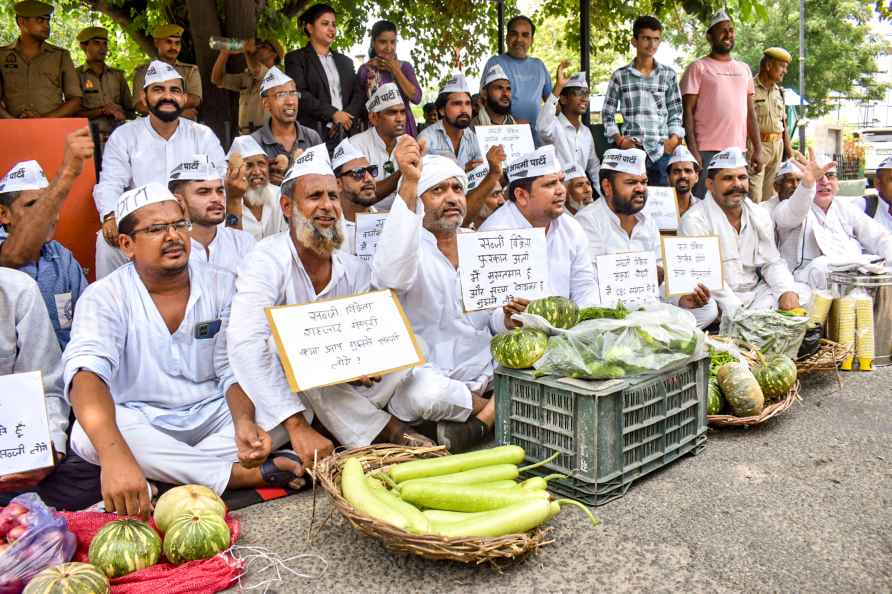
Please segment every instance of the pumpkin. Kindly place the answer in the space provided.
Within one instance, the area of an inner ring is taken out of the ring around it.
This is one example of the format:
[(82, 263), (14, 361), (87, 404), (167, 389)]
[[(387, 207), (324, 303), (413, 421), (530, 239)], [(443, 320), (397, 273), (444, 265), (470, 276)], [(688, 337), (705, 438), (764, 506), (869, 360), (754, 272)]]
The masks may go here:
[(43, 570), (31, 579), (21, 594), (108, 594), (110, 590), (109, 580), (103, 572), (93, 565), (88, 563), (71, 562), (52, 566)]
[(579, 312), (577, 305), (571, 300), (567, 298), (559, 296), (552, 296), (531, 301), (527, 306), (526, 313), (538, 315), (545, 319), (551, 326), (564, 329), (570, 328), (577, 323)]
[(192, 484), (179, 486), (169, 490), (160, 497), (155, 505), (153, 517), (158, 530), (162, 533), (166, 533), (171, 522), (177, 517), (185, 513), (203, 510), (213, 511), (224, 519), (226, 511), (226, 506), (222, 499), (211, 489), (205, 486)]
[(724, 406), (724, 398), (719, 387), (718, 382), (716, 378), (710, 378), (708, 386), (707, 413), (709, 415), (719, 415)]
[(774, 401), (785, 397), (797, 380), (797, 369), (793, 360), (782, 354), (776, 354), (767, 358), (761, 357), (752, 371), (767, 401)]
[(175, 518), (168, 528), (163, 541), (163, 552), (168, 561), (176, 565), (195, 560), (211, 558), (230, 547), (230, 530), (224, 519), (214, 512), (206, 510), (201, 510), (190, 513), (186, 513)]
[(522, 369), (531, 367), (545, 352), (549, 338), (545, 332), (529, 328), (520, 328), (507, 333), (495, 336), (491, 341), (490, 346), (491, 353), (497, 362), (504, 367), (515, 369)]
[(109, 522), (96, 533), (90, 544), (88, 555), (89, 561), (111, 578), (123, 576), (156, 564), (159, 560), (162, 546), (161, 538), (147, 523), (136, 520), (124, 519)]
[(761, 387), (746, 363), (728, 363), (720, 367), (716, 375), (719, 387), (731, 411), (735, 416), (742, 417), (758, 416), (764, 409), (764, 397)]

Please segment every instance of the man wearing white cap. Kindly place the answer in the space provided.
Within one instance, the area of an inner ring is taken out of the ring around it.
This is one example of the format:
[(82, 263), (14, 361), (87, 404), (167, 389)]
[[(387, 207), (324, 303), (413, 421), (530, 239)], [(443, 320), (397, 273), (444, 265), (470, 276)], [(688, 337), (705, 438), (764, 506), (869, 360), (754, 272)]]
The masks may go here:
[(60, 345), (63, 349), (68, 342), (73, 314), (76, 303), (87, 284), (83, 270), (73, 254), (59, 242), (52, 239), (62, 206), (70, 190), (83, 169), (84, 161), (92, 158), (94, 145), (88, 128), (83, 128), (67, 135), (62, 167), (51, 185), (37, 161), (27, 161), (16, 164), (0, 181), (0, 266), (19, 269), (37, 281)]
[(221, 167), (210, 161), (206, 155), (194, 155), (189, 159), (179, 164), (170, 174), (168, 188), (185, 206), (191, 225), (191, 241), (190, 260), (204, 264), (215, 266), (236, 274), (237, 268), (242, 259), (254, 246), (256, 241), (250, 234), (242, 230), (230, 228), (224, 225), (226, 214), (226, 198)]
[[(807, 286), (795, 282), (775, 243), (775, 233), (770, 214), (747, 198), (748, 188), (747, 162), (741, 149), (734, 147), (715, 154), (707, 169), (707, 193), (704, 200), (692, 206), (681, 220), (678, 233), (682, 236), (719, 236), (723, 261), (724, 288), (711, 293), (724, 315), (732, 315), (739, 308), (792, 310), (809, 301), (810, 293)], [(699, 293), (682, 297), (678, 303), (680, 307), (695, 310), (707, 306), (710, 296)]]
[[(748, 157), (752, 170), (759, 172), (764, 164), (760, 133), (753, 105), (754, 86), (752, 74), (748, 65), (730, 57), (735, 43), (735, 31), (733, 22), (724, 10), (720, 10), (713, 16), (706, 34), (711, 47), (711, 54), (690, 64), (683, 74), (680, 84), (684, 109), (685, 138), (689, 149), (702, 167), (707, 166), (715, 154), (729, 147), (736, 147), (746, 151), (748, 139), (752, 149)], [(694, 192), (698, 197), (704, 194), (705, 178), (700, 180)]]
[(301, 152), (323, 141), (316, 131), (299, 123), (298, 121), (300, 94), (293, 79), (286, 75), (274, 65), (267, 72), (260, 85), (260, 92), (263, 107), (270, 116), (266, 123), (251, 134), (266, 153), (270, 161), (275, 161), (278, 155), (284, 155), (288, 160), (288, 167)]
[(839, 186), (835, 162), (822, 155), (816, 159), (810, 150), (810, 160), (803, 164), (803, 179), (798, 186), (806, 191), (797, 191), (787, 200), (779, 203), (771, 213), (778, 232), (781, 253), (792, 271), (795, 279), (817, 289), (826, 289), (828, 285), (828, 274), (834, 266), (868, 262), (883, 259), (892, 263), (892, 234), (882, 225), (869, 217), (856, 206), (844, 199), (836, 199)]
[(376, 180), (376, 195), (380, 201), (376, 206), (381, 210), (388, 210), (396, 195), (396, 189), (400, 174), (393, 155), (398, 139), (406, 133), (407, 115), (405, 104), (398, 86), (394, 83), (387, 83), (379, 86), (366, 103), (366, 107), (372, 127), (365, 131), (350, 138), (351, 144), (365, 156), (369, 164), (377, 167)]
[(486, 183), (490, 172), (489, 164), (483, 164), (467, 173), (468, 183), (466, 197), (466, 203), (470, 206), (474, 198), (479, 198), (480, 206), (475, 214), (466, 214), (466, 225), (468, 229), (479, 229), (483, 222), (505, 203), (505, 189), (501, 183), (501, 175), (488, 187)]
[[(536, 124), (536, 131), (541, 142), (554, 145), (563, 168), (575, 164), (593, 180), (597, 178), (599, 164), (591, 131), (581, 120), (583, 114), (589, 111), (589, 89), (585, 71), (568, 78), (565, 72), (568, 64), (565, 60), (558, 67), (556, 74), (556, 85), (539, 114)], [(555, 113), (559, 106), (560, 114)]]
[(270, 164), (266, 153), (251, 135), (235, 137), (227, 155), (229, 169), (225, 180), (226, 206), (226, 226), (247, 231), (256, 241), (288, 229), (288, 225), (284, 218), (279, 201), (279, 187), (270, 182)]
[(96, 255), (96, 277), (102, 278), (126, 262), (127, 258), (118, 249), (118, 237), (115, 207), (117, 200), (127, 189), (155, 182), (166, 186), (169, 174), (178, 164), (196, 154), (206, 154), (212, 161), (222, 163), (224, 159), (224, 152), (217, 137), (210, 128), (181, 116), (186, 97), (181, 76), (174, 68), (165, 62), (153, 61), (146, 70), (145, 87), (140, 93), (149, 107), (149, 115), (123, 124), (111, 134), (104, 150), (100, 179), (93, 192), (94, 200), (102, 222), (102, 232), (97, 236)]
[(477, 115), (472, 121), (472, 126), (503, 125), (510, 125), (523, 122), (518, 122), (511, 113), (512, 103), (512, 91), (510, 82), (506, 73), (500, 64), (494, 62), (485, 73), (481, 83), (481, 97), (483, 104)]
[(462, 409), (464, 413), (438, 423), (438, 442), (452, 451), (464, 451), (484, 440), (495, 421), (495, 400), (482, 397), (488, 392), (493, 375), (493, 362), (489, 347), (493, 334), (505, 328), (505, 312), (501, 309), (464, 313), (458, 271), (458, 249), (457, 234), (465, 218), (467, 177), (452, 159), (436, 155), (421, 156), (421, 149), (411, 138), (400, 142), (396, 155), (404, 175), (397, 198), (383, 227), (379, 243), (388, 249), (379, 249), (372, 262), (372, 285), (396, 290), (425, 353), (428, 365), (447, 378), (449, 399)]
[(355, 256), (356, 214), (377, 212), (374, 205), (380, 201), (377, 196), (375, 180), (379, 165), (370, 165), (366, 156), (352, 144), (355, 137), (344, 139), (335, 149), (332, 156), (331, 166), (336, 177), (345, 233), (343, 250)]
[(264, 429), (281, 424), (299, 429), (303, 436), (291, 440), (300, 455), (318, 450), (320, 459), (332, 451), (332, 443), (309, 426), (313, 416), (345, 447), (359, 447), (376, 441), (409, 445), (431, 444), (430, 440), (412, 430), (408, 424), (421, 420), (459, 420), (468, 416), (469, 403), (450, 381), (428, 366), (349, 383), (309, 390), (296, 394), (291, 391), (272, 340), (264, 308), (286, 304), (298, 304), (367, 292), (370, 288), (370, 270), (364, 262), (340, 249), (344, 241), (341, 210), (336, 181), (324, 144), (309, 149), (295, 161), (282, 186), (282, 206), (290, 222), (290, 231), (265, 239), (242, 264), (239, 270), (229, 332), (230, 361), (236, 377), (255, 405), (257, 423)]
[(685, 145), (681, 145), (676, 148), (669, 160), (667, 166), (667, 177), (669, 185), (674, 188), (679, 217), (683, 216), (693, 204), (701, 200), (692, 192), (699, 181), (700, 165)]
[(566, 189), (563, 184), (563, 170), (552, 145), (546, 145), (533, 152), (517, 156), (509, 161), (507, 171), (509, 184), (508, 201), (487, 219), (481, 227), (481, 231), (493, 229), (545, 228), (549, 266), (549, 289), (551, 294), (571, 298), (580, 308), (598, 304), (599, 297), (586, 235), (577, 221), (565, 211)]
[(65, 394), (74, 409), (77, 420), (71, 434), (71, 450), (90, 463), (101, 466), (102, 495), (107, 510), (129, 515), (145, 515), (151, 510), (146, 480), (178, 484), (202, 484), (221, 494), (225, 489), (291, 484), (303, 470), (294, 453), (268, 454), (288, 442), (289, 433), (282, 427), (270, 427), (267, 434), (242, 414), (250, 403), (231, 372), (227, 355), (226, 333), (235, 280), (231, 272), (190, 261), (190, 224), (183, 206), (163, 185), (154, 182), (123, 193), (116, 206), (120, 246), (132, 261), (89, 287), (78, 304), (69, 345), (63, 356)]
[(471, 126), (472, 117), (471, 100), (471, 93), (465, 76), (459, 72), (451, 76), (440, 90), (435, 103), (440, 119), (435, 123), (427, 127), (420, 133), (418, 138), (425, 141), (427, 154), (436, 154), (453, 158), (466, 172), (482, 164), (483, 158), (476, 135)]
[(877, 190), (876, 194), (866, 195), (862, 198), (854, 202), (863, 212), (892, 232), (892, 157), (887, 157), (877, 166), (874, 184)]
[[(798, 165), (794, 157), (783, 162), (777, 170), (774, 177), (773, 187), (775, 192), (772, 197), (759, 203), (770, 212), (782, 201), (789, 199), (797, 190), (802, 191), (806, 191), (800, 182), (803, 176), (803, 172)], [(811, 200), (812, 196), (810, 194), (806, 200)]]
[(567, 210), (574, 215), (594, 201), (594, 193), (592, 185), (588, 178), (578, 165), (573, 164), (565, 169), (564, 185), (567, 191), (567, 201), (565, 205)]

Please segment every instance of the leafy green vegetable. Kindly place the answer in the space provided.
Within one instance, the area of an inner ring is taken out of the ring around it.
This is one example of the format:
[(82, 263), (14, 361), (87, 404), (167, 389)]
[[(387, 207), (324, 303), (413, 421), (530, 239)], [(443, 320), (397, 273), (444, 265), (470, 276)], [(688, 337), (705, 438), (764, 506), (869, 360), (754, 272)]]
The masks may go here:
[(625, 319), (630, 312), (620, 301), (616, 308), (596, 307), (589, 307), (581, 309), (579, 312), (578, 322), (593, 319)]

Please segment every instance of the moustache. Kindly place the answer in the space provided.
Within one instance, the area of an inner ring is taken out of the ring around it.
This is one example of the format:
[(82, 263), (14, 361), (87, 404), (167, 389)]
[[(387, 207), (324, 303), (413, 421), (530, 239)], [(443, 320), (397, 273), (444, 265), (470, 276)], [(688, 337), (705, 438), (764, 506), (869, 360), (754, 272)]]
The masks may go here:
[(739, 187), (735, 187), (730, 190), (723, 195), (727, 196), (740, 195), (746, 196), (747, 195), (747, 191), (743, 188)]
[(171, 100), (164, 99), (159, 101), (156, 105), (158, 108), (162, 105), (166, 104), (170, 105), (174, 107), (179, 107), (179, 106), (175, 101)]
[(185, 245), (184, 241), (176, 240), (171, 240), (166, 242), (162, 246), (162, 253), (167, 253), (179, 249), (184, 249)]

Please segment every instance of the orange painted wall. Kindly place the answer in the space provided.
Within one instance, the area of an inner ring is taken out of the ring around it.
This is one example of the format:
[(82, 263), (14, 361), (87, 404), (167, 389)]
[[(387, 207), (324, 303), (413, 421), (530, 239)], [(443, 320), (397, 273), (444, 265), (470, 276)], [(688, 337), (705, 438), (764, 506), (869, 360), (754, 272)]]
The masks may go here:
[[(81, 118), (52, 118), (48, 119), (0, 119), (0, 134), (4, 147), (0, 154), (0, 177), (17, 162), (33, 159), (39, 162), (50, 180), (54, 178), (63, 160), (66, 134), (87, 125), (88, 120)], [(96, 233), (100, 227), (99, 218), (92, 197), (92, 189), (96, 182), (95, 165), (92, 160), (85, 164), (84, 170), (73, 187), (62, 208), (61, 216), (54, 237), (74, 253), (90, 281), (95, 280), (94, 266)]]

